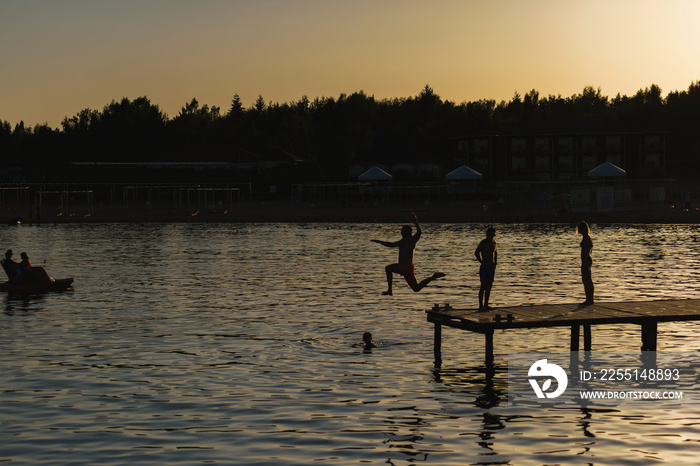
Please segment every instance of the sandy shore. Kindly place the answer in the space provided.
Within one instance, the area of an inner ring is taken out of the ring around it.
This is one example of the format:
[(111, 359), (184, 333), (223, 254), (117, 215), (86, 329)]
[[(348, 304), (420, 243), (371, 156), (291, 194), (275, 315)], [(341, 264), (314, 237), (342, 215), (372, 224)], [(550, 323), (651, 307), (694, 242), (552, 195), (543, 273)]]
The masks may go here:
[(45, 209), (40, 219), (30, 216), (29, 208), (4, 206), (0, 219), (8, 224), (18, 217), (22, 217), (22, 223), (131, 223), (156, 222), (177, 223), (200, 222), (237, 222), (248, 223), (271, 222), (313, 222), (390, 223), (404, 223), (410, 221), (410, 213), (415, 212), (421, 222), (454, 223), (560, 223), (573, 224), (583, 219), (591, 223), (700, 223), (700, 210), (685, 212), (681, 209), (672, 209), (665, 205), (637, 204), (630, 211), (600, 213), (596, 212), (567, 212), (560, 208), (555, 210), (552, 205), (535, 203), (512, 206), (485, 205), (480, 202), (451, 202), (424, 204), (336, 205), (318, 205), (288, 201), (268, 201), (264, 202), (247, 202), (230, 210), (200, 210), (163, 206), (94, 205), (90, 214), (86, 208), (63, 212), (55, 212)]

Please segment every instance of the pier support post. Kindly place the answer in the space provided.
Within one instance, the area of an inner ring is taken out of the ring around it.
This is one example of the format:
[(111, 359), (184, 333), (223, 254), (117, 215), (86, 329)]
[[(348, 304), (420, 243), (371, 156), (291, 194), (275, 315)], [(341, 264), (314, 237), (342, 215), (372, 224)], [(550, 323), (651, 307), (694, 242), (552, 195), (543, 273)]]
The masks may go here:
[(493, 328), (489, 328), (484, 331), (485, 339), (485, 362), (487, 366), (493, 364), (494, 358), (494, 353), (493, 338), (494, 332)]
[(592, 342), (591, 325), (589, 324), (584, 324), (583, 326), (584, 340), (584, 351), (591, 351), (592, 347)]
[[(580, 329), (581, 325), (573, 324), (571, 328), (570, 351), (579, 351), (580, 335)], [(584, 351), (591, 351), (592, 345), (591, 324), (583, 324)]]
[(570, 351), (575, 352), (579, 351), (580, 326), (576, 324), (571, 326)]
[(441, 362), (441, 324), (435, 321), (434, 332), (434, 348), (435, 366), (439, 366)]
[(641, 351), (656, 351), (657, 343), (657, 321), (647, 321), (642, 323), (642, 344)]

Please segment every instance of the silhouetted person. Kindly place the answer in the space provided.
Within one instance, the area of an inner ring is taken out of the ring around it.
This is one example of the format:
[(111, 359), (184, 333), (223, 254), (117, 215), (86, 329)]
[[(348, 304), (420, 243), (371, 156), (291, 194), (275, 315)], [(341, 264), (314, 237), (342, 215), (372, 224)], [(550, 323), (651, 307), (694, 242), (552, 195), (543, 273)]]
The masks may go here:
[(30, 273), (30, 269), (32, 266), (30, 262), (29, 261), (28, 256), (25, 252), (21, 252), (20, 256), (22, 260), (19, 264), (19, 268), (21, 275), (29, 275)]
[(369, 332), (365, 332), (363, 335), (363, 339), (364, 345), (363, 349), (366, 350), (370, 350), (377, 347), (378, 346), (374, 344), (372, 340), (373, 340), (372, 334)]
[(5, 258), (1, 262), (3, 268), (7, 275), (9, 280), (13, 281), (18, 279), (19, 264), (16, 263), (12, 258), (13, 254), (12, 250), (8, 249), (5, 254)]
[(385, 269), (386, 273), (388, 288), (382, 295), (393, 295), (393, 290), (392, 286), (393, 280), (393, 272), (402, 275), (413, 291), (418, 292), (432, 281), (445, 276), (445, 273), (437, 272), (430, 277), (423, 280), (419, 283), (414, 275), (415, 269), (413, 262), (413, 257), (416, 244), (420, 238), (422, 231), (417, 219), (416, 215), (412, 213), (417, 232), (413, 236), (412, 229), (410, 225), (404, 225), (401, 230), (402, 238), (395, 242), (389, 242), (377, 240), (370, 240), (386, 247), (395, 247), (399, 248), (399, 252), (398, 263), (387, 265)]
[(47, 274), (44, 268), (40, 266), (36, 267), (32, 266), (28, 258), (27, 252), (22, 252), (20, 256), (22, 260), (19, 265), (19, 269), (21, 273), (22, 278), (34, 281), (52, 281), (51, 277)]
[(591, 252), (593, 245), (590, 235), (589, 225), (584, 220), (578, 223), (575, 232), (583, 237), (580, 244), (581, 250), (581, 270), (582, 280), (586, 297), (585, 302), (581, 305), (592, 305), (594, 302), (594, 287), (592, 279), (592, 263)]
[(487, 311), (492, 309), (489, 305), (490, 294), (495, 276), (495, 271), (497, 263), (497, 245), (494, 240), (495, 234), (495, 229), (491, 227), (486, 230), (486, 238), (481, 241), (475, 251), (475, 255), (480, 264), (479, 274), (481, 283), (478, 296), (479, 298), (479, 311)]

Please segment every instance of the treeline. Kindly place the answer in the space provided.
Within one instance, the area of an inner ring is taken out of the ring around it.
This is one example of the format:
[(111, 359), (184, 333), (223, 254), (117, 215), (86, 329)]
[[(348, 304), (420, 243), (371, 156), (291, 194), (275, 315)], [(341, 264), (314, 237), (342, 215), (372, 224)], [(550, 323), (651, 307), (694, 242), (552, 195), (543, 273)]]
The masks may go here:
[(274, 148), (286, 151), (306, 160), (303, 181), (328, 181), (345, 179), (348, 166), (355, 163), (369, 163), (439, 161), (452, 162), (458, 157), (456, 142), (459, 136), (471, 133), (532, 131), (543, 132), (626, 130), (657, 128), (670, 132), (671, 147), (667, 147), (669, 176), (687, 177), (688, 167), (700, 169), (700, 81), (691, 83), (687, 90), (670, 92), (665, 98), (657, 85), (642, 89), (632, 96), (605, 97), (599, 88), (585, 87), (581, 93), (569, 97), (553, 96), (541, 97), (535, 89), (522, 96), (516, 92), (510, 101), (481, 100), (461, 103), (443, 100), (428, 85), (415, 97), (378, 100), (362, 91), (337, 97), (307, 98), (288, 103), (266, 102), (261, 95), (248, 109), (243, 106), (239, 97), (235, 94), (228, 109), (201, 104), (195, 99), (183, 106), (172, 119), (146, 97), (109, 102), (101, 111), (86, 108), (73, 116), (64, 118), (58, 130), (42, 124), (31, 127), (0, 120), (0, 150), (4, 167), (21, 166), (32, 177), (49, 178), (64, 175), (71, 161), (143, 162), (158, 161), (235, 161), (243, 149), (257, 154)]

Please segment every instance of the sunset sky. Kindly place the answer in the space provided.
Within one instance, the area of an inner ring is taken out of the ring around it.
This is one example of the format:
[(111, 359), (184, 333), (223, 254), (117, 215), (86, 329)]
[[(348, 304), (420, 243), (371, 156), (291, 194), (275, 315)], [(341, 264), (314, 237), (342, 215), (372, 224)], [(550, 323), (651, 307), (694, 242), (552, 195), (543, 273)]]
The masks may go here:
[(61, 120), (86, 108), (100, 110), (112, 100), (146, 96), (172, 118), (193, 98), (226, 112), (235, 93), (249, 108), (259, 95), (271, 102), (293, 102), (303, 97), (333, 97), (362, 90), (378, 99), (416, 96), (427, 83), (444, 99), (458, 103), (483, 99), (510, 100), (516, 91), (523, 95), (534, 88), (544, 97), (552, 95), (572, 96), (587, 86), (600, 87), (604, 96), (629, 95), (657, 83), (664, 93), (685, 89), (700, 76), (700, 1), (696, 0), (198, 0), (0, 0), (0, 120), (60, 127)]

